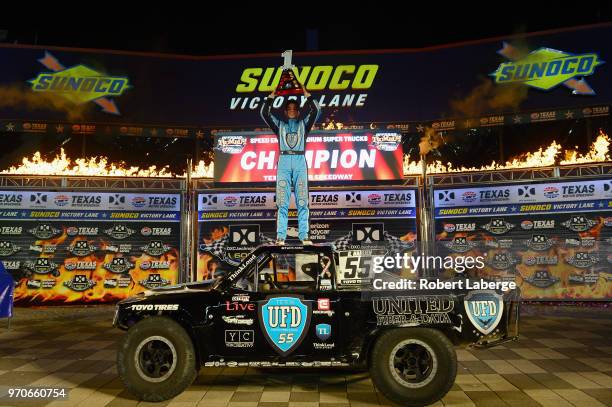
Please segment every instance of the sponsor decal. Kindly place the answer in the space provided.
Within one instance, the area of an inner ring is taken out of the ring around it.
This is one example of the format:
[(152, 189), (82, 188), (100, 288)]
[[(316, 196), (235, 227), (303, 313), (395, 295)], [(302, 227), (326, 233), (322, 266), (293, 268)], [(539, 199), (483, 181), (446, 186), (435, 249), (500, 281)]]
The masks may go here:
[(502, 296), (493, 291), (472, 291), (467, 294), (464, 300), (464, 305), (468, 318), (475, 328), (483, 335), (487, 335), (493, 332), (496, 328), (501, 320), (503, 315), (504, 303)]
[(21, 235), (22, 233), (23, 228), (21, 226), (15, 227), (8, 226), (4, 226), (0, 228), (0, 235)]
[(234, 207), (238, 205), (239, 203), (239, 198), (235, 196), (226, 196), (223, 200), (223, 204), (227, 207)]
[(114, 257), (110, 262), (104, 263), (103, 267), (112, 273), (119, 274), (127, 273), (131, 269), (136, 266), (127, 259), (123, 257)]
[(380, 223), (366, 223), (362, 224), (352, 224), (352, 239), (354, 244), (374, 244), (382, 242), (384, 239), (384, 224)]
[(97, 236), (99, 228), (97, 227), (69, 227), (65, 230), (69, 237), (70, 236)]
[(325, 341), (330, 338), (331, 334), (331, 325), (329, 324), (317, 324), (315, 328), (316, 330), (316, 335), (320, 340)]
[(306, 336), (310, 323), (311, 311), (309, 302), (304, 302), (299, 296), (283, 296), (281, 297), (269, 297), (265, 302), (261, 302), (259, 306), (259, 319), (262, 331), (269, 344), (282, 356), (286, 356), (295, 350)]
[(20, 207), (23, 200), (23, 194), (17, 193), (0, 193), (0, 207)]
[(510, 189), (495, 189), (493, 190), (483, 190), (479, 191), (479, 199), (481, 203), (504, 202), (509, 201), (510, 197)]
[(486, 248), (501, 249), (511, 249), (513, 244), (513, 240), (511, 239), (498, 239), (492, 238), (494, 239), (488, 239), (484, 241), (484, 245)]
[(21, 269), (21, 262), (19, 261), (13, 261), (3, 260), (2, 262), (6, 270), (17, 270)]
[(119, 245), (103, 246), (103, 250), (115, 253), (121, 253), (125, 254), (130, 252), (132, 248), (132, 245), (128, 244), (121, 244)]
[(252, 318), (248, 318), (244, 315), (238, 315), (234, 316), (222, 316), (222, 320), (227, 323), (230, 324), (242, 325), (246, 325), (250, 326), (254, 322)]
[(377, 325), (382, 326), (388, 325), (411, 326), (416, 326), (424, 324), (450, 324), (451, 320), (448, 314), (454, 309), (454, 301), (448, 297), (442, 296), (422, 296), (418, 297), (397, 296), (393, 297), (376, 297), (372, 299), (373, 309), (377, 319)]
[(561, 223), (565, 227), (572, 231), (577, 232), (582, 232), (587, 231), (594, 227), (599, 222), (589, 219), (582, 215), (577, 215), (572, 217), (566, 221)]
[(117, 288), (118, 284), (117, 279), (105, 279), (103, 284), (104, 288)]
[(170, 236), (172, 233), (172, 229), (170, 228), (152, 227), (154, 228), (148, 227), (145, 227), (141, 228), (141, 235), (148, 237), (149, 236)]
[(533, 250), (538, 251), (544, 251), (550, 249), (554, 245), (555, 241), (554, 239), (549, 239), (546, 235), (540, 234), (534, 234), (530, 239), (524, 242), (525, 246)]
[(117, 224), (119, 225), (115, 225), (111, 228), (105, 230), (104, 233), (115, 239), (121, 240), (126, 238), (130, 236), (135, 232), (131, 229), (124, 225)]
[(93, 261), (87, 262), (78, 261), (80, 262), (70, 261), (65, 261), (64, 266), (65, 270), (69, 271), (80, 270), (95, 270), (97, 267), (97, 262)]
[(166, 253), (171, 250), (170, 246), (165, 244), (161, 241), (151, 241), (146, 245), (141, 247), (141, 250), (145, 253), (151, 256), (160, 256)]
[(570, 284), (580, 284), (589, 285), (596, 284), (600, 277), (598, 272), (586, 272), (582, 274), (573, 274), (569, 275), (568, 280)]
[(54, 203), (58, 206), (62, 207), (65, 206), (70, 203), (70, 199), (67, 195), (59, 194), (61, 195), (57, 195), (54, 199)]
[(450, 241), (444, 242), (444, 246), (454, 252), (459, 253), (464, 253), (469, 251), (478, 246), (478, 243), (474, 241), (468, 240), (467, 237), (455, 237)]
[(136, 196), (131, 199), (131, 205), (135, 207), (136, 208), (143, 208), (145, 205), (146, 207), (146, 200), (145, 198), (140, 196)]
[(555, 227), (555, 221), (553, 220), (537, 220), (533, 221), (529, 220), (525, 220), (521, 222), (521, 228), (524, 230), (535, 230), (550, 229), (554, 229)]
[(114, 206), (120, 206), (124, 205), (126, 201), (126, 197), (123, 195), (118, 194), (108, 195), (108, 203)]
[(583, 252), (578, 252), (573, 255), (565, 259), (567, 263), (575, 267), (582, 268), (589, 268), (593, 266), (599, 262), (598, 257), (589, 253)]
[(380, 151), (385, 151), (389, 152), (396, 151), (401, 142), (402, 137), (401, 133), (376, 133), (372, 135), (372, 141), (371, 146), (375, 148)]
[(76, 241), (71, 245), (67, 248), (68, 252), (78, 257), (82, 257), (87, 256), (98, 249), (87, 241)]
[(523, 258), (523, 263), (528, 266), (541, 265), (554, 265), (558, 264), (558, 257), (556, 256), (526, 256), (524, 257)]
[(46, 240), (54, 237), (61, 233), (61, 230), (56, 228), (49, 224), (40, 224), (33, 228), (28, 231), (28, 232), (39, 239)]
[(235, 302), (249, 302), (250, 300), (250, 296), (247, 294), (237, 294), (232, 296), (232, 301)]
[(511, 253), (505, 252), (495, 253), (491, 259), (487, 263), (492, 267), (497, 270), (506, 270), (516, 264), (518, 264), (518, 260), (513, 257)]
[(88, 279), (86, 275), (76, 275), (70, 280), (64, 282), (64, 285), (74, 291), (81, 292), (85, 291), (95, 286), (96, 282), (92, 279)]
[(150, 261), (146, 260), (148, 261), (142, 261), (140, 265), (140, 269), (143, 270), (148, 270), (169, 269), (170, 265), (170, 261)]
[(254, 367), (258, 368), (275, 367), (346, 367), (351, 365), (345, 362), (326, 360), (328, 361), (289, 362), (267, 361), (234, 362), (236, 361), (213, 361), (204, 363), (204, 367)]
[(141, 280), (140, 279), (139, 284), (144, 287), (150, 289), (162, 287), (170, 284), (170, 280), (164, 279), (162, 278), (160, 274), (150, 274), (145, 280)]
[(173, 196), (149, 196), (147, 203), (148, 207), (152, 209), (174, 209), (178, 202), (178, 198)]
[(71, 206), (77, 208), (96, 208), (101, 206), (102, 200), (102, 196), (84, 195), (73, 195), (72, 197)]
[[(333, 316), (335, 312), (331, 309), (331, 302), (329, 298), (321, 298), (317, 299), (317, 309), (312, 312), (313, 314), (318, 315), (326, 315), (330, 317), (332, 317)], [(330, 282), (330, 287), (331, 285), (331, 280)]]
[(34, 261), (28, 261), (24, 262), (24, 267), (26, 270), (34, 273), (43, 275), (50, 274), (55, 277), (58, 277), (59, 275), (58, 267), (59, 265), (46, 258), (39, 258)]
[(234, 302), (226, 301), (225, 308), (226, 311), (238, 311), (242, 312), (247, 311), (255, 311), (255, 304), (253, 303), (242, 303), (242, 301)]
[(179, 304), (132, 304), (127, 308), (134, 311), (179, 311)]
[(476, 192), (472, 191), (464, 191), (466, 192), (462, 193), (461, 198), (464, 202), (469, 203), (475, 202), (478, 198), (478, 194)]
[(578, 238), (566, 238), (565, 241), (565, 245), (568, 247), (576, 247), (591, 248), (595, 246), (596, 241), (594, 237), (582, 237)]
[(240, 154), (243, 150), (247, 143), (246, 137), (242, 136), (216, 136), (216, 145), (215, 149), (222, 152), (226, 154)]
[(533, 275), (524, 278), (524, 281), (538, 288), (547, 288), (559, 282), (560, 280), (559, 278), (551, 275), (548, 270), (536, 270)]
[(10, 256), (21, 250), (21, 248), (13, 244), (12, 242), (8, 241), (0, 241), (0, 257), (5, 257)]
[(494, 218), (488, 223), (482, 226), (483, 229), (493, 234), (498, 235), (504, 234), (513, 229), (516, 226), (500, 218)]
[(252, 348), (254, 345), (254, 330), (225, 330), (225, 346), (231, 348)]
[(543, 194), (545, 198), (552, 199), (559, 197), (559, 189), (553, 186), (548, 186), (543, 189)]
[(377, 193), (370, 193), (367, 198), (367, 202), (371, 205), (377, 205), (382, 203), (382, 195), (381, 195)]

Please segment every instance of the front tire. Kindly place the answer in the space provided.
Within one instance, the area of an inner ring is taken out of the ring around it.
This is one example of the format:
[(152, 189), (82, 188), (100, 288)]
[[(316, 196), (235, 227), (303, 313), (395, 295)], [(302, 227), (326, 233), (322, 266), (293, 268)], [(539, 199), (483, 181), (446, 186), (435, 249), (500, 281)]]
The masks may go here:
[(442, 398), (451, 388), (455, 380), (457, 369), (457, 360), (456, 353), (452, 344), (446, 336), (438, 330), (427, 328), (403, 328), (390, 330), (381, 334), (373, 348), (370, 360), (370, 372), (372, 380), (378, 389), (391, 401), (406, 406), (422, 406), (434, 403)]
[(157, 402), (169, 399), (179, 394), (191, 384), (197, 375), (196, 362), (196, 357), (192, 340), (182, 326), (173, 320), (166, 317), (154, 316), (143, 319), (130, 328), (120, 344), (117, 356), (117, 369), (120, 377), (126, 388), (140, 400)]

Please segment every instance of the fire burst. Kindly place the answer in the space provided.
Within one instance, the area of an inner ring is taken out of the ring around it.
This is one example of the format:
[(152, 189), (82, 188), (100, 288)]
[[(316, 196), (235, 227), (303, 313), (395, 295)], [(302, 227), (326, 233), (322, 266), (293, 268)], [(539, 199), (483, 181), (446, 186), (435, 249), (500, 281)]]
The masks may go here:
[[(186, 173), (178, 174), (171, 172), (168, 166), (161, 167), (151, 166), (147, 168), (141, 168), (134, 166), (128, 166), (124, 163), (110, 163), (106, 156), (70, 159), (62, 149), (59, 155), (50, 161), (43, 158), (40, 152), (36, 152), (31, 158), (24, 157), (21, 164), (0, 172), (7, 175), (46, 175), (69, 176), (106, 177), (167, 177), (182, 178), (186, 177)], [(438, 161), (428, 164), (427, 169), (428, 173), (444, 173), (486, 171), (519, 168), (525, 168), (544, 167), (558, 165), (583, 164), (610, 161), (609, 149), (610, 145), (610, 137), (600, 130), (597, 139), (591, 146), (589, 152), (583, 155), (577, 151), (564, 148), (554, 140), (547, 148), (541, 148), (533, 152), (528, 152), (502, 164), (494, 161), (490, 164), (478, 168), (474, 167), (455, 167), (450, 163)], [(192, 169), (192, 178), (212, 178), (214, 171), (214, 163), (207, 164), (203, 161), (199, 161)], [(409, 155), (404, 155), (403, 162), (403, 175), (417, 175), (422, 173), (421, 161), (412, 160)]]

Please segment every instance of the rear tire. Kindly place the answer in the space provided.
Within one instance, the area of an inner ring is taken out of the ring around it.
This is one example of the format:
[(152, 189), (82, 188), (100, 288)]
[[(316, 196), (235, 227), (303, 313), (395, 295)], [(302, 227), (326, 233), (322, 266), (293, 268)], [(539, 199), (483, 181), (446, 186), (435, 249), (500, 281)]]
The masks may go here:
[(381, 334), (373, 348), (370, 360), (370, 372), (372, 380), (376, 386), (389, 400), (404, 406), (422, 406), (434, 403), (444, 397), (454, 383), (457, 370), (457, 360), (456, 353), (452, 344), (446, 336), (438, 330), (427, 328), (404, 328), (390, 330)]
[(196, 357), (192, 340), (182, 326), (170, 318), (158, 316), (154, 316), (143, 319), (130, 328), (120, 344), (117, 356), (117, 369), (120, 377), (126, 388), (133, 394), (141, 400), (155, 402), (169, 399), (179, 394), (192, 384), (197, 375)]

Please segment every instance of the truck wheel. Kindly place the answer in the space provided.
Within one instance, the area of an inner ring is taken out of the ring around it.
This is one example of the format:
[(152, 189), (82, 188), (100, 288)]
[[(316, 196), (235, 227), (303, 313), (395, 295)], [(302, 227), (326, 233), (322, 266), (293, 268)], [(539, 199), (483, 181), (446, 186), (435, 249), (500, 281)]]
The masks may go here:
[(168, 318), (159, 316), (154, 316), (143, 319), (130, 328), (120, 344), (117, 356), (117, 369), (120, 377), (126, 388), (141, 400), (150, 401), (160, 401), (169, 399), (179, 394), (192, 383), (197, 375), (196, 364), (196, 357), (193, 344), (190, 337), (180, 324)]
[(438, 330), (427, 328), (404, 328), (395, 329), (382, 333), (374, 345), (370, 360), (370, 372), (372, 380), (378, 389), (391, 401), (406, 406), (421, 406), (431, 404), (442, 398), (451, 388), (455, 380), (457, 369), (457, 360), (455, 351), (452, 344), (446, 336)]

